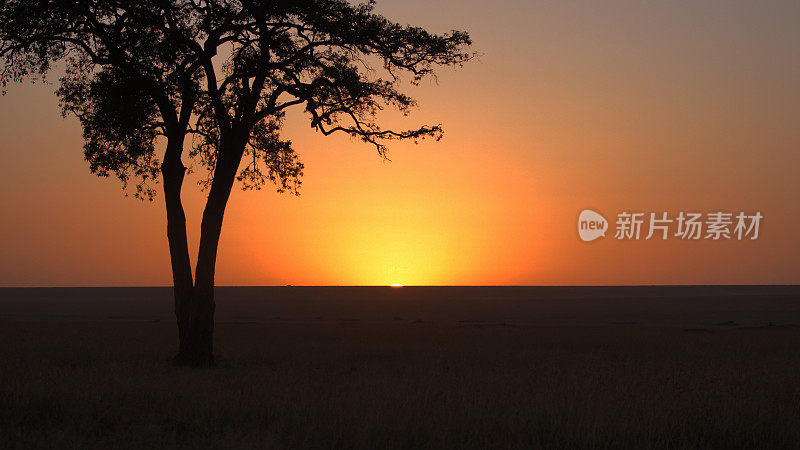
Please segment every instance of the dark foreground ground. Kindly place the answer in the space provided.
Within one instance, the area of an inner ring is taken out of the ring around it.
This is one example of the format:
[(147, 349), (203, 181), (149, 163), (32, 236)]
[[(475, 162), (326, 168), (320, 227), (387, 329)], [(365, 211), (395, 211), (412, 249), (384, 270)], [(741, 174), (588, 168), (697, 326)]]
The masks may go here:
[(22, 448), (127, 447), (308, 448), (796, 448), (800, 443), (800, 287), (590, 288), (222, 288), (218, 289), (217, 368), (200, 370), (175, 367), (170, 364), (177, 334), (170, 312), (170, 290), (162, 288), (106, 289), (0, 289), (0, 447)]

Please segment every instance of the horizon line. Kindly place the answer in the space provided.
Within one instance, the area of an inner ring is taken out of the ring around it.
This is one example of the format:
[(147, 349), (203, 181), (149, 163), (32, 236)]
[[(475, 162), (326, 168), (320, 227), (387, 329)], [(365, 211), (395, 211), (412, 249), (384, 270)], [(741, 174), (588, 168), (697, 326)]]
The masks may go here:
[[(606, 285), (592, 284), (583, 284), (565, 285), (553, 284), (529, 285), (518, 284), (461, 285), (404, 285), (400, 288), (602, 288), (667, 287), (800, 287), (800, 283), (794, 282), (780, 282), (778, 283), (694, 283), (672, 284), (610, 284)], [(102, 288), (121, 289), (144, 288), (173, 288), (173, 285), (15, 285), (0, 286), (0, 289), (37, 289), (60, 288)], [(275, 285), (216, 285), (215, 288), (287, 288), (291, 287), (304, 288), (390, 288), (394, 286), (381, 284), (369, 285), (311, 285), (277, 284)]]

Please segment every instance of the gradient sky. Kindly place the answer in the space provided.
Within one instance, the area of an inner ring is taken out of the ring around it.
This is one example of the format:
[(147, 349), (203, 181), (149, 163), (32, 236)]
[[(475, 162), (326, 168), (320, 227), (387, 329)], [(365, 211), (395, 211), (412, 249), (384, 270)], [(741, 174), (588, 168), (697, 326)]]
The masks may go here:
[[(443, 123), (446, 137), (440, 142), (392, 143), (389, 162), (382, 162), (371, 147), (343, 136), (326, 138), (312, 131), (301, 113), (291, 113), (283, 136), (294, 141), (306, 168), (301, 196), (280, 195), (271, 190), (232, 193), (226, 214), (216, 275), (218, 285), (457, 284), (573, 284), (800, 283), (800, 176), (800, 1), (697, 1), (530, 1), (380, 0), (378, 11), (399, 22), (423, 26), (437, 33), (459, 28), (470, 32), (481, 58), (459, 70), (443, 70), (437, 80), (409, 90), (421, 103), (409, 120), (386, 116), (390, 124)], [(0, 101), (0, 285), (167, 285), (171, 283), (162, 196), (150, 203), (123, 197), (117, 180), (92, 177), (82, 157), (82, 139), (77, 119), (61, 117), (54, 85), (14, 85)], [(610, 236), (588, 244), (577, 239), (577, 215), (589, 207), (611, 218), (619, 211), (762, 211), (761, 237), (754, 241), (617, 241)], [(194, 175), (184, 185), (190, 246), (196, 251), (203, 199)]]

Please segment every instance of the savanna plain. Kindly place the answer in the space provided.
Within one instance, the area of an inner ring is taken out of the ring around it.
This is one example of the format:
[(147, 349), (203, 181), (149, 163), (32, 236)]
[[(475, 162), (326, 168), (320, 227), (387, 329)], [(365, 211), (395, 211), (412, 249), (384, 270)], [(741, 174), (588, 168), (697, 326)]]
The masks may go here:
[(793, 286), (696, 286), (672, 287), (217, 287), (216, 367), (204, 370), (172, 365), (177, 339), (169, 288), (3, 288), (0, 297), (0, 447), (17, 448), (459, 448), (796, 448), (800, 439), (800, 288)]

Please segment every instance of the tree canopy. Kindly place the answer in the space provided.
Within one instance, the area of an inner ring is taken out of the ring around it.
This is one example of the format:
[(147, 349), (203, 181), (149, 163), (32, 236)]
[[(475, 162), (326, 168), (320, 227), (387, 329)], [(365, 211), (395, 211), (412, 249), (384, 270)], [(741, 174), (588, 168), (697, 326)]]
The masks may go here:
[(461, 64), (474, 56), (465, 50), (471, 43), (468, 34), (457, 30), (439, 36), (417, 27), (399, 25), (374, 12), (374, 2), (353, 5), (343, 0), (242, 1), (28, 0), (6, 0), (0, 9), (3, 65), (0, 80), (4, 84), (47, 73), (56, 60), (67, 66), (58, 91), (65, 114), (75, 114), (83, 127), (85, 142), (84, 152), (92, 172), (101, 176), (114, 175), (123, 181), (136, 180), (136, 197), (153, 198), (160, 161), (156, 153), (156, 139), (178, 133), (193, 135), (189, 158), (210, 173), (204, 184), (210, 187), (216, 164), (226, 148), (241, 147), (241, 155), (232, 154), (245, 161), (236, 173), (244, 188), (259, 188), (270, 181), (281, 191), (297, 192), (303, 168), (290, 141), (280, 137), (285, 111), (296, 104), (307, 114), (311, 127), (324, 134), (345, 133), (372, 145), (384, 157), (387, 140), (441, 138), (441, 125), (424, 125), (408, 130), (381, 129), (375, 114), (388, 106), (407, 114), (417, 102), (399, 90), (405, 72), (413, 85), (432, 73), (435, 66)]

